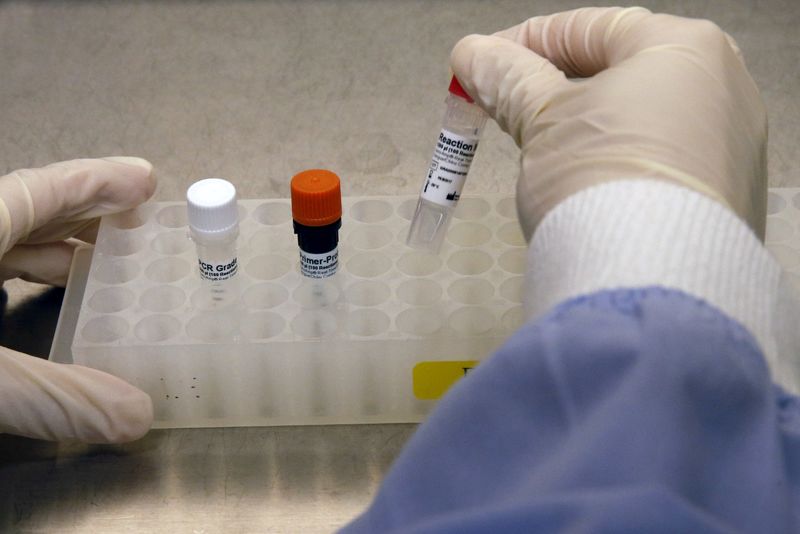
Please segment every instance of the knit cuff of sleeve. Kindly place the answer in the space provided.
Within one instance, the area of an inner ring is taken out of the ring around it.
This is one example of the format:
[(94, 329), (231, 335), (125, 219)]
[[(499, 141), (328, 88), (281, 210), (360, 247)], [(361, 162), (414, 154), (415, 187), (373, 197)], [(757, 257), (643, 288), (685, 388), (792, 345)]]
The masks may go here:
[(775, 323), (781, 269), (749, 227), (725, 206), (693, 190), (656, 180), (628, 180), (606, 183), (583, 190), (569, 197), (549, 212), (535, 231), (529, 247), (524, 299), (526, 318), (538, 318), (561, 301), (607, 289), (634, 288), (658, 286), (676, 290), (701, 298), (741, 324), (753, 335), (767, 358), (776, 380), (786, 385), (787, 381), (777, 376), (793, 374), (777, 362)]

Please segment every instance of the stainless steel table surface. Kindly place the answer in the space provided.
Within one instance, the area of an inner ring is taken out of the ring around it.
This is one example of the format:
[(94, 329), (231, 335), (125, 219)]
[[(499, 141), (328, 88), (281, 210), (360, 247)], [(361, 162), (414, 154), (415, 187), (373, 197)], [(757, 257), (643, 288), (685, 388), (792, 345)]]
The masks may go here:
[[(203, 177), (220, 176), (236, 182), (243, 198), (285, 197), (292, 173), (321, 165), (341, 174), (346, 195), (416, 193), (439, 125), (448, 75), (448, 51), (462, 34), (494, 32), (531, 16), (580, 6), (579, 2), (550, 0), (448, 1), (195, 1), (189, 2), (0, 2), (0, 172), (77, 157), (127, 154), (145, 157), (155, 164), (160, 180), (158, 200), (179, 199), (190, 182)], [(413, 425), (156, 430), (134, 443), (118, 446), (61, 445), (0, 435), (0, 532), (323, 532), (335, 530), (367, 505), (386, 470), (415, 429)], [(800, 5), (794, 0), (643, 1), (645, 7), (680, 15), (711, 18), (737, 39), (770, 111), (770, 186), (800, 186), (800, 37)], [(63, 292), (13, 280), (4, 286), (0, 342), (41, 357), (47, 354)], [(467, 187), (469, 192), (513, 191), (519, 157), (512, 141), (490, 124)]]

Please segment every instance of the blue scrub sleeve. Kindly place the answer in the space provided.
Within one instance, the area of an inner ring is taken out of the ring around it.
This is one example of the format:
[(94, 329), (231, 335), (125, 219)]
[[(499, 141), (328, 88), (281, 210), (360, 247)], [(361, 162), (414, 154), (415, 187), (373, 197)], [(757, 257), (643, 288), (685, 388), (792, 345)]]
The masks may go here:
[(743, 327), (702, 301), (679, 292), (655, 287), (600, 292), (563, 303), (544, 317), (521, 328), (504, 346), (453, 387), (409, 442), (386, 477), (372, 505), (343, 532), (425, 532), (448, 533), (493, 532), (797, 532), (800, 527), (800, 400), (773, 386), (763, 355), (753, 338)]

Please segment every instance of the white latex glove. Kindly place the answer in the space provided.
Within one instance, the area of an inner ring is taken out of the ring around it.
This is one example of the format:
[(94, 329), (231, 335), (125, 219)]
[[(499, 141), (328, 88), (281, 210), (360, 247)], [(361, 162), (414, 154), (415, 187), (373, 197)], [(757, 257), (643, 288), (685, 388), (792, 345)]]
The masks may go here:
[[(139, 158), (106, 158), (77, 160), (58, 163), (39, 169), (18, 170), (0, 178), (0, 281), (18, 276), (26, 280), (65, 285), (74, 246), (71, 237), (94, 241), (99, 216), (129, 209), (147, 200), (156, 188), (151, 164)], [(0, 432), (50, 440), (77, 440), (89, 443), (116, 443), (137, 439), (149, 430), (153, 418), (151, 398), (143, 392), (110, 374), (76, 365), (57, 364), (0, 347)]]
[(532, 19), (492, 36), (471, 35), (458, 42), (451, 54), (451, 67), (464, 88), (515, 140), (521, 150), (521, 176), (517, 186), (517, 208), (527, 239), (548, 211), (571, 194), (599, 183), (630, 178), (653, 178), (678, 183), (707, 195), (732, 208), (763, 240), (766, 218), (766, 113), (755, 84), (748, 73), (735, 42), (712, 22), (653, 14), (642, 8), (587, 8)]

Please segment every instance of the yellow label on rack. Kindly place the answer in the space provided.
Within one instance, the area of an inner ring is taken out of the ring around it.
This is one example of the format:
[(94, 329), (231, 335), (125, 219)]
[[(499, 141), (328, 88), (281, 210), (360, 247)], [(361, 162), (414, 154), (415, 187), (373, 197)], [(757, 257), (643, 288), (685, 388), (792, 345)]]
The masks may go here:
[(469, 360), (465, 361), (427, 361), (418, 363), (413, 369), (412, 373), (413, 379), (413, 393), (418, 399), (427, 400), (438, 399), (457, 381), (473, 369), (478, 364), (478, 360)]

